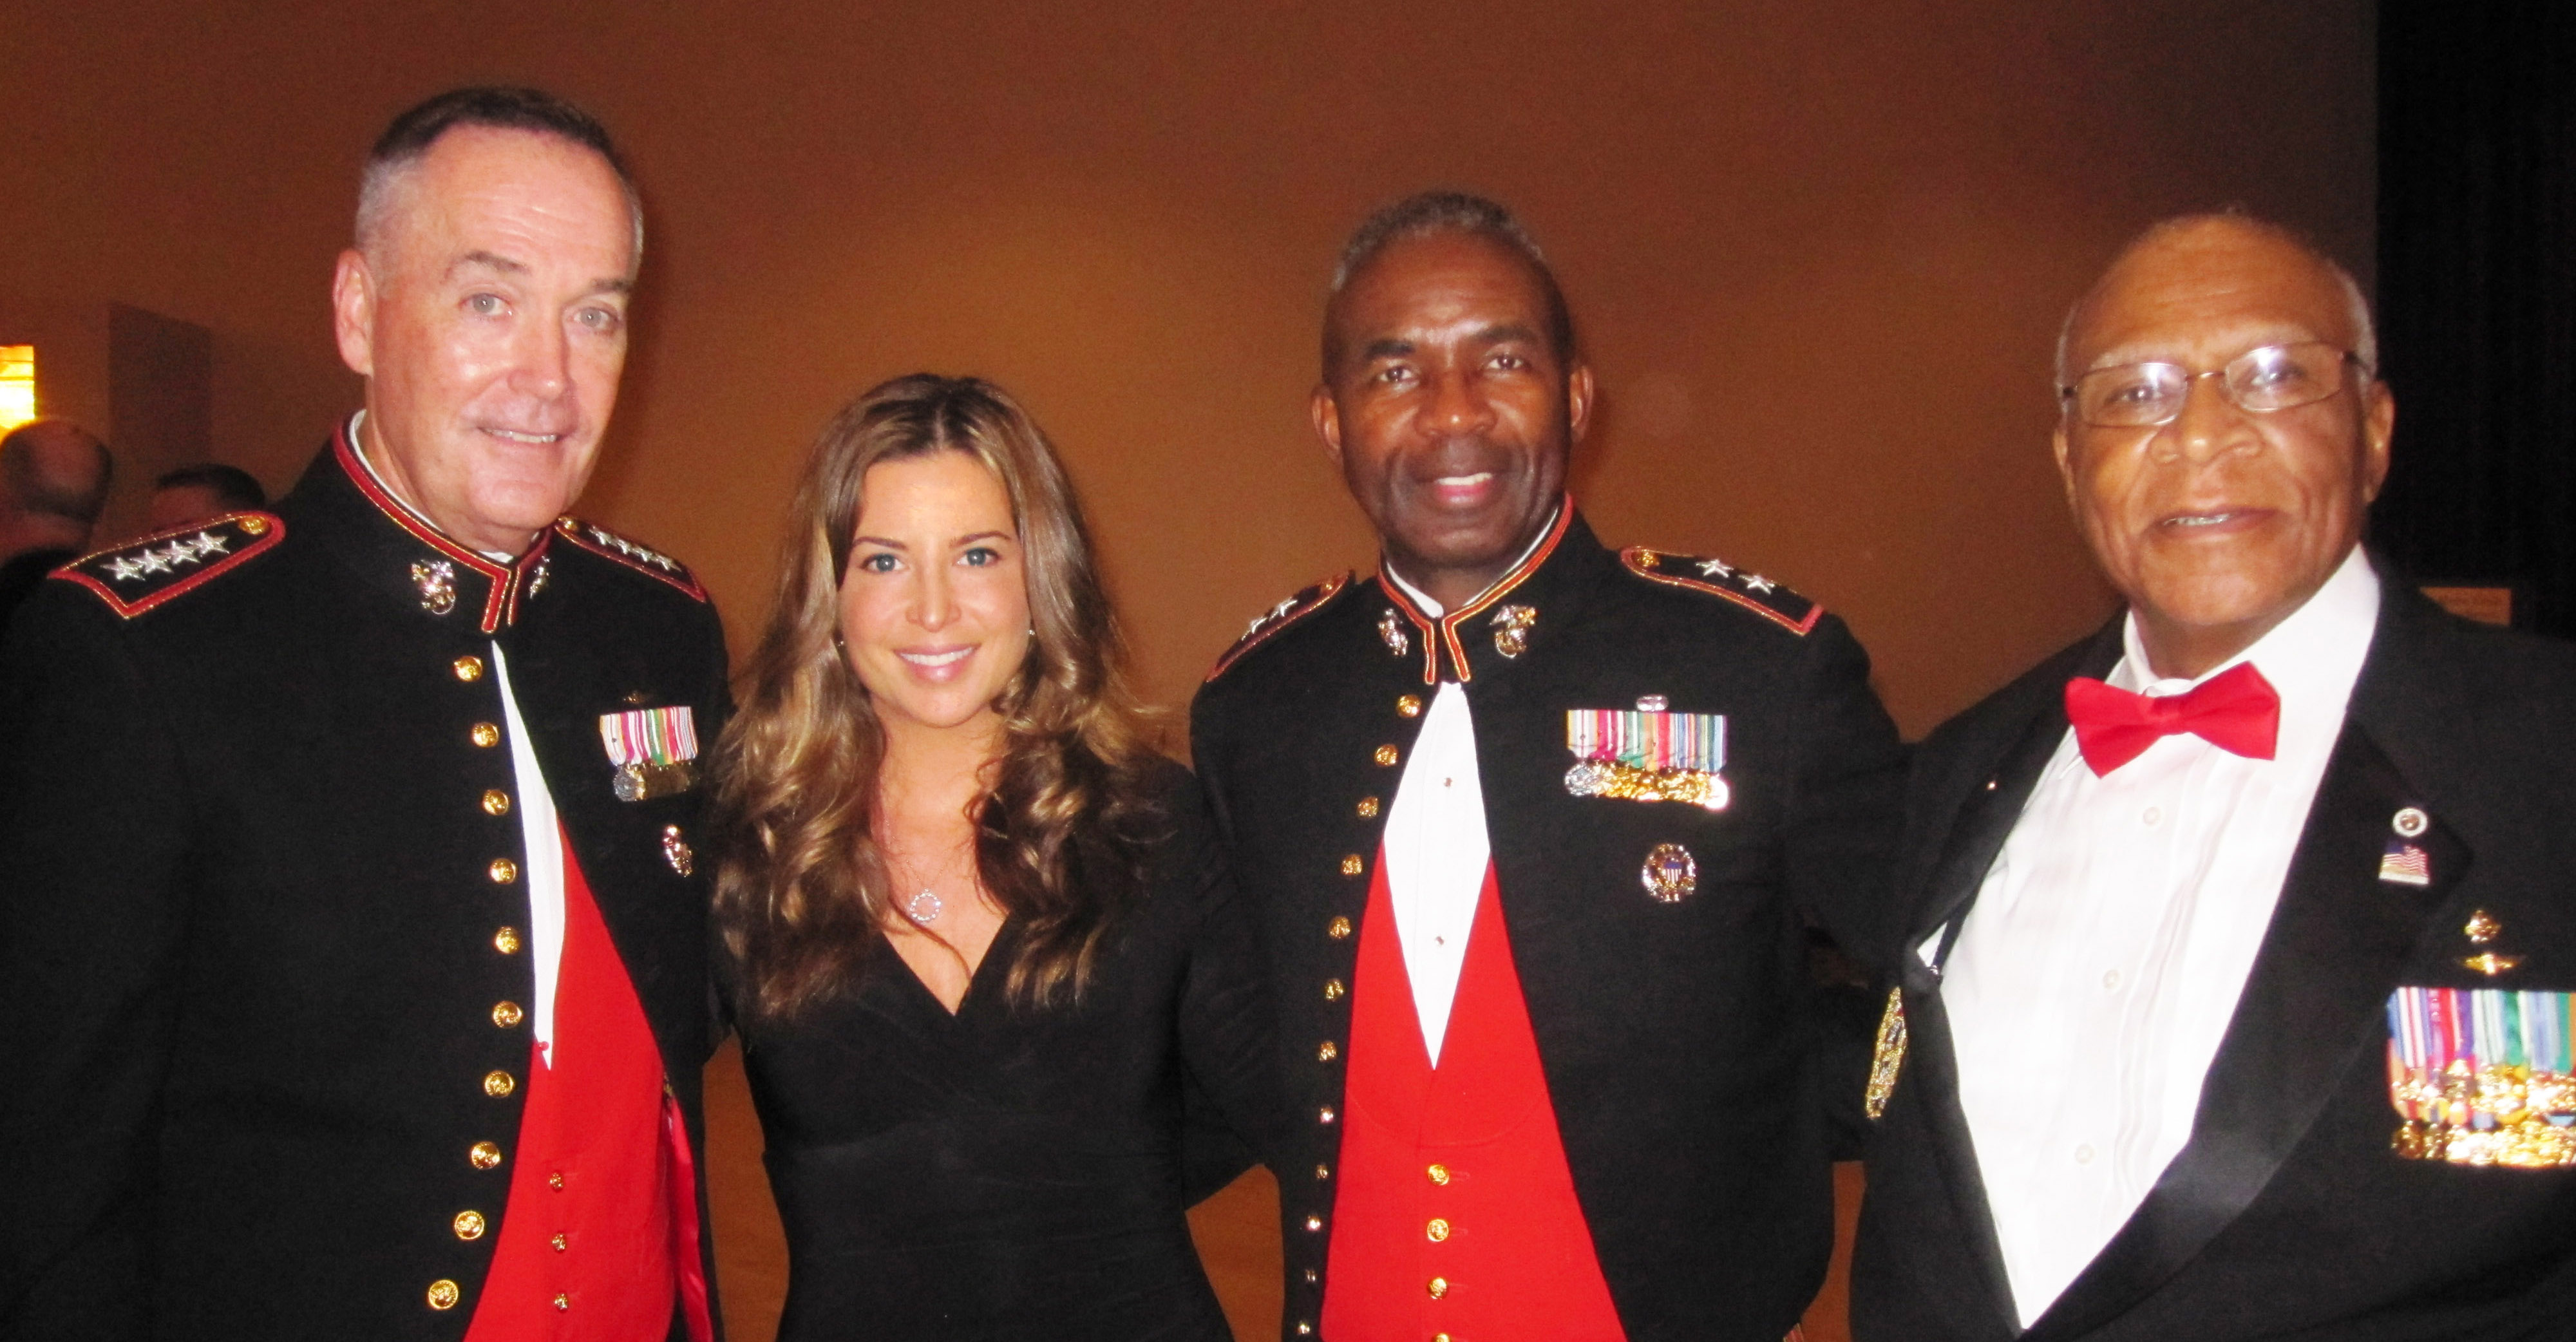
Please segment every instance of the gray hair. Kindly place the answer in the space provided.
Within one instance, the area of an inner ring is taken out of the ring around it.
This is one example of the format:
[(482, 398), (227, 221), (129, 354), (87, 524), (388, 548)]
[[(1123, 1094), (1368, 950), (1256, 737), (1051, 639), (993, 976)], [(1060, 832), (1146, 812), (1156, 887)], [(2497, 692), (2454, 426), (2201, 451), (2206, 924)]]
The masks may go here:
[(410, 175), (445, 133), (463, 127), (482, 127), (552, 136), (598, 154), (617, 178), (632, 220), (634, 256), (640, 261), (644, 239), (642, 203), (633, 179), (604, 126), (582, 109), (559, 97), (537, 89), (511, 86), (477, 86), (450, 90), (413, 107), (396, 117), (374, 145), (362, 172), (354, 236), (360, 250), (373, 258)]
[[(2230, 225), (2290, 245), (2328, 271), (2342, 292), (2356, 337), (2353, 352), (2367, 377), (2377, 377), (2379, 365), (2375, 326), (2368, 300), (2351, 272), (2296, 229), (2232, 209), (2175, 216), (2154, 223), (2123, 245), (2103, 272), (2107, 273), (2136, 252), (2185, 231), (2215, 223)], [(2095, 292), (2089, 288), (2068, 310), (2060, 326), (2054, 357), (2054, 386), (2062, 388), (2070, 382), (2069, 354), (2076, 322)]]
[[(1395, 242), (1440, 233), (1468, 233), (1489, 239), (1520, 255), (1539, 281), (1546, 306), (1547, 336), (1559, 360), (1571, 361), (1577, 348), (1571, 315), (1553, 271), (1532, 234), (1506, 207), (1486, 197), (1455, 190), (1428, 190), (1377, 209), (1354, 231), (1342, 250), (1331, 281), (1330, 295), (1338, 298), (1352, 278)], [(1325, 354), (1328, 376), (1334, 357), (1328, 323)]]

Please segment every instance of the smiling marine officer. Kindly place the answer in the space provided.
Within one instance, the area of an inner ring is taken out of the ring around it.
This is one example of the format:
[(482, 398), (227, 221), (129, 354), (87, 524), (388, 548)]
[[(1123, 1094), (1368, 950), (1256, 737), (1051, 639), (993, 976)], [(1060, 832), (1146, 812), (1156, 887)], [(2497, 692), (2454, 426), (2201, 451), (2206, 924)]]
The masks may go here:
[(1832, 1198), (1811, 1041), (1802, 914), (1864, 951), (1899, 808), (1901, 750), (1858, 645), (1835, 616), (1759, 573), (1712, 558), (1601, 544), (1564, 490), (1568, 456), (1590, 422), (1595, 388), (1550, 269), (1518, 222), (1489, 200), (1435, 192), (1397, 203), (1362, 225), (1347, 247), (1328, 307), (1314, 424), (1383, 547), (1376, 576), (1334, 578), (1283, 601), (1219, 660), (1193, 705), (1193, 751), (1265, 935), (1298, 1138), (1279, 1174), (1287, 1249), (1286, 1336), (1335, 1339), (1781, 1339), (1820, 1284), (1832, 1237)]
[(84, 558), (56, 573), (12, 627), (0, 678), (0, 1098), (0, 1336), (35, 1339), (703, 1339), (712, 1334), (696, 1165), (700, 1069), (710, 1046), (693, 756), (727, 709), (723, 638), (703, 589), (677, 561), (563, 513), (590, 475), (617, 391), (642, 231), (634, 195), (605, 132), (581, 111), (534, 90), (463, 89), (398, 117), (368, 159), (353, 248), (341, 257), (332, 293), (339, 346), (366, 398), (274, 512), (236, 512)]

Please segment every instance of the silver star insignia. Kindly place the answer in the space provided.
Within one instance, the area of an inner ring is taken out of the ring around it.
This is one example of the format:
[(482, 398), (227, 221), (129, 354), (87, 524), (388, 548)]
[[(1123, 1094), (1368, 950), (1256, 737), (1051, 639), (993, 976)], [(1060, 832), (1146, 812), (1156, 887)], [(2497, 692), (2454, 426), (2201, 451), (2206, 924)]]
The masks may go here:
[(1711, 558), (1702, 562), (1697, 566), (1703, 575), (1722, 578), (1732, 576), (1736, 570), (1720, 559)]
[(141, 572), (149, 574), (169, 571), (170, 565), (168, 560), (157, 551), (147, 547), (135, 556), (135, 562), (139, 564)]
[(201, 557), (207, 555), (228, 553), (228, 539), (209, 532), (201, 532), (191, 543)]
[(1762, 593), (1771, 592), (1776, 587), (1776, 583), (1758, 574), (1748, 574), (1742, 578), (1743, 585), (1750, 591)]
[(148, 571), (144, 566), (129, 558), (120, 556), (106, 561), (106, 566), (110, 579), (118, 581), (132, 581), (141, 579)]
[(175, 567), (177, 564), (201, 562), (199, 552), (185, 540), (174, 540), (164, 552), (165, 559)]

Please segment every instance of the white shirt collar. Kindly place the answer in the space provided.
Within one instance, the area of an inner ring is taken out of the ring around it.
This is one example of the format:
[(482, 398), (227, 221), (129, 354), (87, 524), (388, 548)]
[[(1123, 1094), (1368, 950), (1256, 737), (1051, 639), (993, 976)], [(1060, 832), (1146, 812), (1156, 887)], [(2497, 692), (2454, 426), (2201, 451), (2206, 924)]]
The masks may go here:
[(2115, 687), (2154, 696), (2182, 693), (2242, 663), (2251, 662), (2282, 697), (2284, 719), (2331, 720), (2338, 724), (2377, 625), (2380, 603), (2380, 583), (2361, 546), (2357, 543), (2329, 579), (2297, 610), (2239, 654), (2196, 678), (2156, 678), (2150, 670), (2134, 609), (2123, 624), (2124, 657), (2105, 680)]

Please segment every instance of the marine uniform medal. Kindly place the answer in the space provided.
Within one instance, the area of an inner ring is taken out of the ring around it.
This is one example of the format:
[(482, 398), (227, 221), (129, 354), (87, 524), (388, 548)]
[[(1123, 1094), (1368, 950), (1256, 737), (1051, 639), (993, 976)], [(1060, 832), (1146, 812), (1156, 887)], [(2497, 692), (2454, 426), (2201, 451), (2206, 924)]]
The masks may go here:
[(691, 707), (683, 706), (602, 714), (599, 725), (609, 760), (615, 770), (611, 785), (620, 801), (637, 802), (687, 791), (695, 783), (692, 763), (699, 751)]

